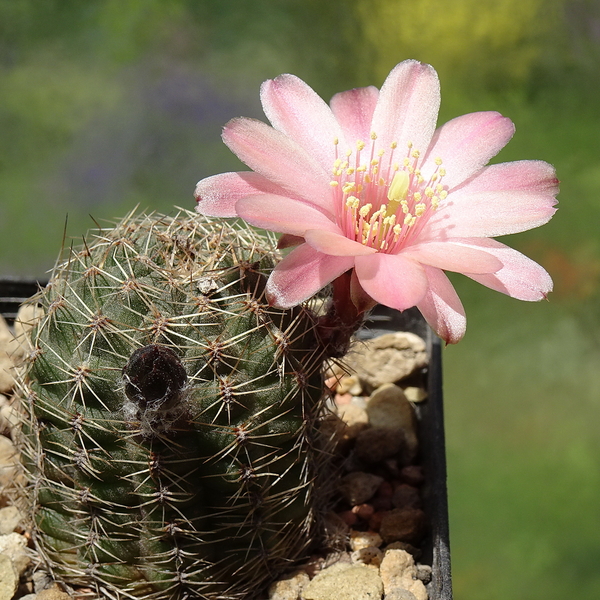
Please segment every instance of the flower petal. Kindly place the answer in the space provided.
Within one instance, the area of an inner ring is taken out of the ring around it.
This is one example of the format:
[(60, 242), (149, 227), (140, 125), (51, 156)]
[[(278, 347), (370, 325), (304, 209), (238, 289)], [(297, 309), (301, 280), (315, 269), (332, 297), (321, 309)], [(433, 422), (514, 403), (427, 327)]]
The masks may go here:
[(283, 308), (292, 307), (309, 298), (340, 275), (352, 268), (354, 261), (354, 257), (336, 257), (320, 253), (307, 244), (302, 244), (287, 255), (273, 270), (266, 284), (266, 292), (268, 300), (272, 305)]
[(329, 255), (338, 256), (353, 256), (368, 255), (377, 252), (377, 250), (350, 239), (340, 233), (319, 229), (310, 229), (305, 232), (304, 237), (307, 243), (312, 246), (315, 250)]
[(440, 88), (437, 74), (432, 66), (413, 60), (408, 60), (399, 64), (390, 72), (381, 89), (378, 102), (373, 115), (372, 130), (378, 135), (377, 146), (386, 149), (393, 142), (397, 142), (399, 148), (404, 149), (409, 141), (413, 143), (413, 147), (424, 153), (428, 147), (435, 130), (440, 101)]
[(502, 266), (502, 262), (495, 256), (487, 251), (487, 239), (473, 241), (469, 239), (463, 240), (459, 238), (446, 241), (436, 241), (421, 243), (403, 249), (400, 253), (404, 256), (420, 263), (448, 271), (478, 273), (492, 273), (499, 270)]
[(367, 140), (371, 132), (371, 124), (375, 107), (377, 103), (379, 95), (379, 90), (373, 86), (357, 88), (335, 94), (330, 101), (331, 110), (341, 127), (345, 135), (346, 142), (350, 147), (354, 147), (357, 140)]
[(300, 200), (296, 200), (288, 197), (271, 194), (263, 194), (245, 197), (239, 200), (236, 205), (237, 214), (249, 223), (257, 227), (269, 230), (303, 237), (307, 229), (321, 229), (338, 232), (339, 228), (319, 209)]
[(558, 181), (553, 167), (547, 162), (528, 160), (492, 165), (484, 168), (466, 184), (455, 189), (428, 221), (425, 235), (433, 239), (441, 234), (451, 237), (493, 237), (520, 232), (537, 227), (547, 222), (555, 214), (556, 195), (558, 191)]
[(234, 118), (226, 125), (223, 132), (223, 139), (226, 145), (248, 166), (288, 192), (293, 198), (302, 198), (314, 204), (328, 209), (332, 209), (332, 198), (329, 184), (330, 176), (320, 165), (299, 146), (284, 134), (258, 120), (243, 118)]
[(335, 151), (334, 140), (342, 137), (342, 131), (330, 108), (314, 90), (298, 77), (288, 74), (283, 74), (274, 79), (265, 81), (261, 87), (261, 100), (265, 114), (274, 127), (291, 138), (309, 153), (314, 156), (324, 169), (329, 171), (333, 165), (335, 158)]
[(489, 250), (503, 262), (503, 268), (492, 274), (483, 274), (463, 273), (469, 277), (485, 286), (508, 295), (517, 299), (529, 301), (538, 301), (547, 297), (553, 286), (551, 277), (540, 265), (517, 251), (496, 241), (497, 248)]
[(457, 343), (463, 337), (466, 330), (466, 318), (463, 306), (453, 286), (448, 278), (440, 269), (424, 266), (428, 282), (428, 289), (424, 298), (416, 305), (435, 333), (448, 344)]
[(355, 268), (358, 279), (365, 292), (375, 300), (382, 304), (398, 310), (403, 310), (414, 306), (422, 300), (426, 292), (427, 286), (427, 280), (424, 269), (421, 265), (400, 255), (392, 255), (379, 253), (368, 256), (356, 256), (355, 261)]
[(514, 133), (515, 128), (511, 120), (496, 112), (487, 111), (472, 113), (457, 117), (446, 123), (437, 129), (432, 139), (430, 148), (421, 167), (423, 174), (430, 174), (436, 169), (435, 160), (440, 157), (446, 173), (442, 181), (445, 187), (451, 189), (463, 182), (480, 169), (508, 143)]
[(197, 202), (196, 209), (200, 214), (218, 217), (237, 217), (235, 206), (236, 202), (241, 198), (263, 192), (283, 194), (283, 189), (257, 173), (251, 172), (231, 172), (208, 177), (198, 182), (194, 194)]

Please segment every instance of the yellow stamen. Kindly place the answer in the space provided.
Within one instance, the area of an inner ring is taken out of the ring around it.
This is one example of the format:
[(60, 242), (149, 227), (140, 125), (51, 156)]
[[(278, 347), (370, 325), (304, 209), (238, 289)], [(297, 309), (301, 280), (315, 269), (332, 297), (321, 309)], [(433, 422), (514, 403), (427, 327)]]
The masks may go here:
[(390, 216), (395, 213), (398, 207), (406, 197), (409, 186), (409, 178), (406, 171), (396, 171), (389, 188), (387, 196), (389, 201), (386, 213), (386, 216)]

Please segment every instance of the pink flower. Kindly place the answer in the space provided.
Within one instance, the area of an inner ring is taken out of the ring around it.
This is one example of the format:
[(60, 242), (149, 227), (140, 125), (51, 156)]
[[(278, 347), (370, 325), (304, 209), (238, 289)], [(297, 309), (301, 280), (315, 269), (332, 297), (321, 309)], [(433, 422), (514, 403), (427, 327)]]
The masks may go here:
[(380, 90), (372, 86), (335, 94), (329, 107), (305, 82), (290, 74), (266, 81), (261, 88), (262, 106), (272, 126), (250, 118), (234, 118), (224, 128), (223, 139), (230, 149), (254, 171), (220, 174), (200, 181), (196, 187), (197, 211), (210, 216), (240, 217), (255, 226), (283, 233), (281, 246), (298, 245), (274, 269), (266, 286), (271, 303), (284, 308), (298, 304), (349, 270), (352, 274), (352, 299), (357, 306), (367, 306), (371, 299), (400, 311), (416, 305), (434, 330), (448, 343), (456, 343), (464, 334), (466, 322), (463, 306), (444, 271), (460, 272), (486, 286), (522, 300), (541, 300), (553, 288), (548, 272), (531, 260), (491, 237), (520, 232), (546, 223), (554, 213), (558, 184), (553, 167), (545, 162), (528, 160), (485, 166), (514, 135), (514, 123), (494, 111), (462, 115), (436, 129), (440, 95), (438, 77), (433, 67), (410, 60), (395, 66)]

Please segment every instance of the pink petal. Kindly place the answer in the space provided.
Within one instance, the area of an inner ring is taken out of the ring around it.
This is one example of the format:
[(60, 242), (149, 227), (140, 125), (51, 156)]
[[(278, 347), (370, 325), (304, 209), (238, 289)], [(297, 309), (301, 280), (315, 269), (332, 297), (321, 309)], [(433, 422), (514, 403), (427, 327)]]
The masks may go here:
[(305, 232), (304, 237), (307, 243), (316, 250), (325, 254), (336, 256), (356, 256), (367, 255), (375, 253), (376, 249), (364, 245), (348, 238), (341, 234), (334, 231), (328, 231), (320, 229), (310, 229)]
[(373, 86), (358, 88), (336, 94), (332, 98), (330, 102), (332, 112), (344, 131), (346, 141), (350, 147), (354, 147), (357, 140), (369, 140), (372, 118), (379, 95), (379, 90)]
[(283, 308), (292, 307), (311, 297), (317, 292), (343, 273), (353, 267), (354, 257), (337, 257), (321, 254), (307, 244), (302, 244), (285, 257), (273, 270), (267, 282), (266, 289), (267, 298), (272, 305)]
[(197, 201), (196, 210), (200, 213), (208, 216), (225, 217), (237, 217), (235, 205), (238, 200), (243, 197), (263, 192), (281, 194), (283, 191), (281, 187), (271, 182), (259, 174), (252, 172), (230, 172), (208, 177), (198, 182), (194, 195)]
[(356, 271), (354, 268), (351, 274), (350, 293), (352, 302), (359, 313), (366, 312), (375, 306), (378, 303), (370, 297), (364, 290), (360, 284), (356, 275)]
[(303, 237), (307, 229), (321, 229), (338, 232), (339, 228), (319, 209), (300, 200), (296, 200), (288, 197), (271, 194), (264, 194), (241, 198), (236, 205), (237, 214), (246, 221), (254, 226), (269, 230)]
[(547, 297), (553, 286), (551, 277), (541, 266), (519, 252), (496, 241), (497, 248), (489, 250), (503, 262), (503, 268), (492, 274), (483, 274), (463, 273), (469, 277), (485, 286), (508, 295), (517, 299), (529, 301), (538, 301)]
[(329, 172), (335, 159), (335, 149), (334, 140), (342, 137), (342, 130), (333, 115), (328, 105), (303, 81), (294, 75), (284, 74), (263, 83), (261, 87), (261, 100), (265, 114), (269, 120), (277, 130), (286, 134), (317, 160), (325, 170)]
[(226, 125), (223, 132), (223, 141), (249, 167), (285, 190), (294, 198), (302, 198), (316, 205), (330, 209), (332, 205), (332, 199), (329, 174), (310, 156), (299, 146), (284, 134), (257, 120), (244, 118), (234, 118)]
[(455, 118), (438, 128), (433, 137), (430, 148), (421, 168), (424, 175), (432, 173), (436, 169), (435, 161), (438, 157), (442, 159), (442, 167), (447, 171), (442, 181), (445, 187), (451, 189), (463, 182), (480, 169), (508, 143), (514, 133), (515, 128), (510, 119), (504, 117), (496, 112), (490, 111), (472, 113)]
[(372, 131), (377, 133), (377, 146), (386, 150), (393, 141), (398, 143), (399, 149), (404, 150), (408, 142), (412, 142), (414, 148), (424, 153), (428, 147), (435, 129), (440, 102), (440, 89), (438, 77), (434, 69), (429, 65), (412, 60), (408, 60), (399, 64), (390, 72), (381, 89), (378, 102), (373, 115)]
[(466, 318), (463, 306), (454, 288), (446, 275), (440, 269), (424, 266), (428, 281), (428, 289), (426, 295), (417, 305), (420, 311), (433, 330), (448, 344), (457, 343), (463, 337), (466, 330)]
[(382, 304), (398, 310), (404, 310), (418, 304), (423, 298), (427, 289), (427, 280), (424, 269), (421, 265), (400, 255), (392, 255), (379, 253), (368, 256), (356, 256), (355, 261), (355, 268), (358, 279), (365, 292), (375, 300)]
[(419, 243), (401, 250), (402, 255), (420, 263), (448, 271), (478, 273), (489, 273), (497, 271), (502, 267), (502, 262), (487, 250), (488, 239), (481, 240), (459, 239), (445, 241)]
[(542, 161), (519, 161), (488, 166), (482, 170), (466, 184), (455, 189), (448, 197), (446, 201), (432, 216), (427, 224), (427, 237), (435, 238), (441, 234), (452, 237), (492, 237), (520, 232), (539, 226), (547, 222), (555, 212), (556, 196), (558, 192), (558, 181), (553, 167)]

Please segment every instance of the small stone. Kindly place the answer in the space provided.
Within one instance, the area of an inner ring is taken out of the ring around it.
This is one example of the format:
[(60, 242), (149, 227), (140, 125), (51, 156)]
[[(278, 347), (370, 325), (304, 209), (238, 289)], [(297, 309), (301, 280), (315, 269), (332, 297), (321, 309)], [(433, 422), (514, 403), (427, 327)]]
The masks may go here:
[(343, 477), (340, 486), (340, 492), (350, 505), (355, 505), (364, 503), (371, 499), (383, 481), (383, 478), (373, 474), (361, 472), (353, 472)]
[(421, 504), (421, 500), (419, 491), (416, 487), (405, 484), (399, 484), (394, 491), (392, 499), (392, 503), (395, 508), (420, 508)]
[(310, 579), (307, 573), (303, 571), (301, 571), (283, 579), (279, 580), (271, 585), (268, 592), (268, 596), (269, 600), (298, 600), (303, 589), (308, 583)]
[(16, 433), (21, 422), (19, 414), (15, 407), (7, 403), (0, 406), (0, 432), (4, 432), (14, 437), (13, 433)]
[(378, 533), (369, 531), (364, 532), (362, 531), (352, 531), (350, 535), (350, 548), (354, 551), (370, 547), (379, 547), (382, 543), (382, 538)]
[(0, 555), (4, 555), (9, 557), (18, 575), (18, 576), (22, 575), (26, 568), (30, 565), (31, 559), (27, 552), (27, 538), (23, 535), (16, 533), (11, 533), (4, 535), (0, 535)]
[(304, 600), (379, 600), (383, 593), (383, 583), (377, 571), (364, 565), (343, 565), (334, 565), (318, 573), (312, 581), (304, 588), (303, 595)]
[(0, 510), (0, 535), (6, 535), (14, 532), (19, 526), (22, 519), (22, 515), (16, 506), (6, 506)]
[(417, 370), (427, 365), (428, 361), (425, 342), (417, 335), (407, 332), (397, 332), (383, 335), (354, 345), (345, 358), (345, 363), (350, 370), (358, 374), (364, 386), (370, 389), (375, 389), (386, 383), (395, 383), (405, 378)]
[(359, 505), (355, 505), (352, 509), (352, 512), (357, 515), (358, 518), (365, 521), (369, 520), (375, 511), (373, 505), (368, 503), (364, 503)]
[(353, 403), (349, 403), (344, 405), (339, 405), (335, 408), (338, 415), (346, 425), (343, 435), (346, 440), (352, 440), (356, 438), (360, 432), (367, 428), (368, 428), (368, 417), (365, 409), (360, 407)]
[(68, 593), (63, 591), (56, 585), (51, 587), (43, 590), (36, 594), (36, 600), (72, 600)]
[(380, 574), (386, 595), (390, 594), (395, 590), (403, 589), (412, 593), (417, 600), (427, 600), (428, 597), (426, 589), (422, 581), (416, 578), (417, 570), (415, 566), (413, 557), (406, 551), (398, 549), (386, 550), (380, 566)]
[(19, 457), (18, 452), (10, 439), (0, 434), (0, 488), (14, 484), (19, 474)]
[(411, 592), (403, 588), (395, 588), (388, 593), (384, 595), (383, 600), (417, 600), (416, 596)]
[(11, 600), (16, 592), (19, 584), (19, 575), (13, 565), (9, 556), (0, 553), (0, 600)]
[(362, 392), (362, 387), (360, 384), (359, 378), (355, 375), (350, 375), (342, 378), (339, 383), (336, 391), (340, 394), (344, 394), (348, 393), (352, 396), (359, 396)]
[(24, 355), (30, 352), (31, 348), (31, 342), (28, 334), (43, 316), (44, 312), (43, 308), (39, 305), (31, 304), (22, 304), (19, 309), (14, 324), (14, 330), (15, 338), (21, 348), (21, 354)]
[(413, 459), (417, 448), (411, 449), (404, 430), (400, 429), (393, 429), (377, 427), (372, 427), (360, 432), (356, 438), (355, 453), (357, 458), (368, 463), (378, 463), (393, 456), (402, 454), (404, 462), (407, 462)]
[(340, 513), (339, 514), (340, 518), (349, 526), (351, 527), (355, 525), (358, 521), (358, 517), (355, 513), (350, 510), (348, 511), (344, 511)]
[(419, 509), (402, 509), (398, 508), (389, 511), (384, 514), (379, 532), (385, 543), (400, 541), (416, 544), (421, 540), (425, 531), (426, 518), (424, 512)]
[(432, 567), (429, 565), (421, 564), (416, 565), (417, 569), (416, 575), (419, 580), (423, 581), (424, 584), (428, 584), (432, 578)]
[(385, 513), (377, 511), (372, 516), (369, 521), (369, 530), (377, 532), (380, 530), (382, 520)]
[(367, 412), (370, 424), (374, 427), (381, 427), (393, 429), (406, 429), (414, 432), (416, 428), (416, 417), (413, 406), (407, 399), (402, 389), (396, 385), (391, 383), (382, 385), (371, 394), (367, 407)]
[(358, 564), (372, 565), (379, 567), (383, 558), (383, 553), (378, 547), (373, 546), (358, 549), (351, 553), (351, 559), (353, 563)]
[(417, 465), (409, 465), (402, 468), (400, 474), (401, 477), (404, 482), (410, 485), (419, 486), (424, 482), (424, 476), (423, 471), (421, 467)]
[(32, 575), (32, 579), (34, 592), (38, 593), (44, 589), (48, 588), (52, 585), (53, 581), (50, 575), (46, 571), (40, 570), (36, 570)]
[(406, 397), (410, 402), (417, 403), (421, 402), (427, 399), (428, 395), (425, 389), (420, 387), (413, 386), (409, 386), (404, 388), (404, 393)]

